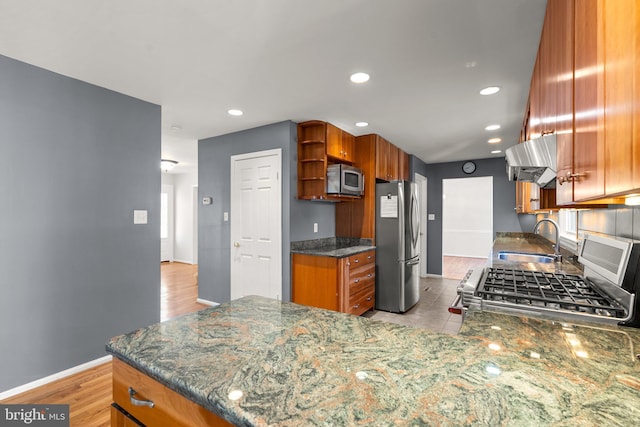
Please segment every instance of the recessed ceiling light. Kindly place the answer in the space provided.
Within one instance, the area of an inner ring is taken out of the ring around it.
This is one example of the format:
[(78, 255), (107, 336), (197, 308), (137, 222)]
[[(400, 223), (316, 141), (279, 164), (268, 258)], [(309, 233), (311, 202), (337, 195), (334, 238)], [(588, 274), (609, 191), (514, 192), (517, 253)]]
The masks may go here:
[(359, 72), (355, 73), (350, 76), (350, 80), (355, 83), (362, 83), (367, 82), (370, 78), (369, 74), (362, 72)]
[(497, 124), (492, 124), (494, 125), (489, 125), (485, 127), (485, 130), (490, 131), (500, 129), (501, 126)]
[(501, 138), (495, 137), (497, 138), (492, 138), (488, 140), (488, 143), (493, 144), (499, 143), (503, 140)]
[(355, 126), (360, 127), (367, 127), (369, 125), (368, 122), (361, 121), (363, 122), (357, 122), (356, 121)]
[(465, 68), (472, 68), (476, 67), (477, 63), (476, 61), (469, 61), (465, 63)]
[(182, 130), (182, 127), (178, 125), (173, 125), (170, 127), (171, 131), (177, 132)]
[(491, 95), (496, 93), (500, 91), (500, 87), (496, 86), (488, 86), (490, 87), (483, 88), (480, 92), (481, 95)]
[(495, 150), (491, 151), (491, 154), (497, 154), (502, 152), (502, 150)]
[(243, 115), (243, 111), (238, 109), (230, 109), (226, 111), (229, 115), (236, 116), (241, 116)]

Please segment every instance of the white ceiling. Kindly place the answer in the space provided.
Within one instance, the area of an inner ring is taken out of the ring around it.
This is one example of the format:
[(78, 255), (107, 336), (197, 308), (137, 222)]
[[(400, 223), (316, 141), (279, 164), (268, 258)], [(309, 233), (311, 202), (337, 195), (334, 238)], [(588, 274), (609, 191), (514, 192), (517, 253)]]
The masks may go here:
[[(356, 135), (378, 133), (406, 151), (429, 163), (493, 157), (487, 138), (501, 136), (500, 150), (512, 145), (518, 140), (547, 0), (97, 0), (0, 0), (0, 54), (157, 104), (162, 106), (162, 156), (180, 161), (174, 172), (184, 172), (197, 166), (197, 140), (289, 119), (296, 122), (313, 119), (327, 120)], [(360, 86), (349, 82), (349, 74), (362, 70), (372, 75), (369, 82)], [(496, 95), (482, 96), (477, 92), (487, 85), (499, 85), (503, 89)], [(245, 115), (233, 118), (225, 112), (230, 108), (241, 108)], [(499, 131), (487, 132), (484, 126), (495, 123), (502, 125)], [(368, 121), (369, 128), (355, 128), (355, 121)]]

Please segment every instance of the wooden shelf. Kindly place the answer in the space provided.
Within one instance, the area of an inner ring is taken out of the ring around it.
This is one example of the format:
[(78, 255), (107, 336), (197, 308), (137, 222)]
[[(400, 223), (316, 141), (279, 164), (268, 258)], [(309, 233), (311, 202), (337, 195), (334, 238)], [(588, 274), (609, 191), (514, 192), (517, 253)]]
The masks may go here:
[(302, 159), (298, 161), (305, 163), (306, 162), (323, 162), (326, 160), (322, 158), (318, 159)]
[(298, 178), (303, 181), (318, 180), (323, 180), (323, 181), (327, 178), (323, 177), (301, 177), (303, 178)]
[(311, 139), (309, 140), (299, 141), (299, 143), (304, 145), (305, 144), (323, 144), (326, 142), (322, 140), (312, 139)]

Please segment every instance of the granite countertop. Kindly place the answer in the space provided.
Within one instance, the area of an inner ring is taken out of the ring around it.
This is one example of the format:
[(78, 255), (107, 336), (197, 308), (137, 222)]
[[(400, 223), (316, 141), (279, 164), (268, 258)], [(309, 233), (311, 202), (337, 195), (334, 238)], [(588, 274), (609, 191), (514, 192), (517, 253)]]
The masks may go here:
[(497, 258), (500, 251), (545, 254), (554, 254), (554, 249), (551, 242), (539, 235), (531, 233), (498, 233), (493, 246), (491, 257), (489, 262), (492, 267), (519, 269), (524, 270), (535, 270), (554, 273), (558, 273), (582, 275), (583, 271), (581, 265), (573, 261), (575, 257), (570, 253), (565, 251), (561, 251), (563, 257), (560, 263), (555, 262), (551, 263), (523, 262), (506, 261)]
[[(635, 356), (640, 350), (640, 330), (615, 326), (578, 325), (489, 313), (473, 313), (466, 318), (459, 336), (452, 336), (336, 312), (251, 296), (154, 325), (110, 340), (107, 351), (188, 398), (237, 425), (276, 425), (289, 426), (312, 425), (516, 425), (520, 426), (563, 425), (599, 426), (608, 425), (634, 425), (640, 417), (640, 363)], [(230, 400), (229, 394), (237, 390), (243, 391), (240, 400)]]
[(330, 238), (309, 240), (305, 241), (291, 242), (291, 253), (295, 253), (320, 256), (324, 256), (341, 258), (376, 249), (369, 239), (348, 238), (338, 237), (332, 237)]

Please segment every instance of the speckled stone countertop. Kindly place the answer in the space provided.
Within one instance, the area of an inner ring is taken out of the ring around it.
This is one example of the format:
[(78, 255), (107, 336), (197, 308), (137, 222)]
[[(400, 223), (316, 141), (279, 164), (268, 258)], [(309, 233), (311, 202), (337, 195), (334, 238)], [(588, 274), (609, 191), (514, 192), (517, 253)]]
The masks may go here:
[(294, 242), (291, 243), (291, 253), (333, 257), (338, 258), (342, 258), (375, 249), (375, 246), (371, 245), (371, 240), (367, 239), (348, 238), (338, 237), (333, 237), (329, 238)]
[(490, 266), (497, 267), (527, 270), (537, 270), (547, 272), (571, 274), (582, 275), (582, 267), (576, 262), (570, 262), (575, 257), (571, 253), (562, 251), (563, 257), (562, 262), (545, 263), (505, 261), (498, 258), (498, 254), (502, 251), (544, 254), (553, 254), (554, 250), (551, 243), (544, 238), (536, 234), (530, 233), (498, 233), (493, 245), (492, 256), (490, 262)]
[[(381, 425), (576, 426), (635, 425), (640, 417), (640, 362), (635, 358), (640, 348), (640, 331), (632, 328), (571, 325), (490, 313), (474, 313), (467, 318), (458, 337), (325, 310), (257, 297), (246, 297), (110, 339), (107, 351), (188, 398), (237, 425), (326, 426)], [(243, 392), (239, 400), (230, 400), (229, 394), (237, 389)]]

